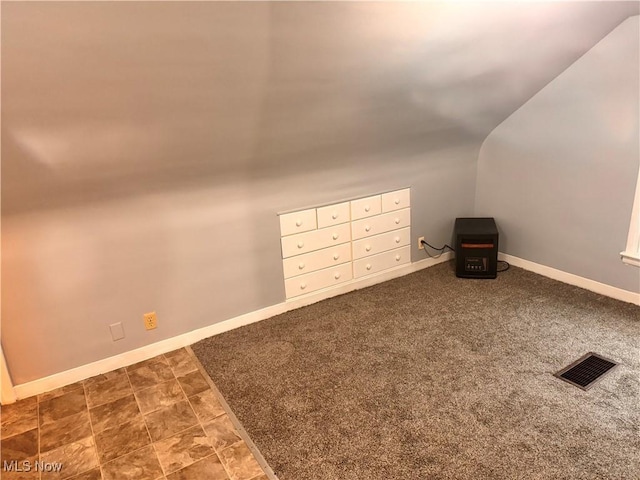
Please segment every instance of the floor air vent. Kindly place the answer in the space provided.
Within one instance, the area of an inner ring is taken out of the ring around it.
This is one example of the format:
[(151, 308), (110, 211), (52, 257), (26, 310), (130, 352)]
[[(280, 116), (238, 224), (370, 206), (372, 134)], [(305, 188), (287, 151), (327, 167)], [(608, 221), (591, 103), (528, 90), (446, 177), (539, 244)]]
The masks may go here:
[(572, 384), (584, 390), (588, 390), (592, 386), (618, 363), (612, 361), (592, 352), (590, 352), (555, 374), (555, 376)]

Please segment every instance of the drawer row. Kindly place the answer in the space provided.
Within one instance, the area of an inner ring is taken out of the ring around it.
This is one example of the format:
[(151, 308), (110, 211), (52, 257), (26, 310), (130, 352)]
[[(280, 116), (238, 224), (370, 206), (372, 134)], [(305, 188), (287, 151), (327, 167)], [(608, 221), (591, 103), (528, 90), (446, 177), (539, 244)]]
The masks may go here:
[[(350, 223), (337, 225), (308, 232), (287, 236), (281, 238), (282, 254), (284, 259), (352, 241), (363, 239), (384, 233), (407, 228), (410, 224), (410, 209), (408, 208), (369, 218), (354, 221)], [(367, 242), (357, 243), (367, 244)]]
[(290, 257), (283, 260), (284, 274), (284, 279), (321, 269), (366, 257), (404, 246), (410, 245), (410, 227), (389, 232), (350, 243), (344, 243), (309, 253)]
[(410, 246), (403, 247), (349, 262), (340, 264), (310, 273), (285, 279), (285, 285), (286, 297), (289, 298), (325, 288), (357, 278), (366, 276), (410, 262)]
[(314, 208), (280, 215), (281, 237), (328, 227), (377, 215), (407, 208), (410, 206), (410, 188), (396, 191), (318, 208)]

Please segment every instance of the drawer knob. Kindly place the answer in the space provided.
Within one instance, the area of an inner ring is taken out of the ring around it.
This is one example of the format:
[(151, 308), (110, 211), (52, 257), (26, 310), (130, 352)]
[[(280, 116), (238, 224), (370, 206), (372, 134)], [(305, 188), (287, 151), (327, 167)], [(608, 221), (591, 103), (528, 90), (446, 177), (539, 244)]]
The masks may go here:
[(340, 278), (341, 276), (342, 275), (338, 272), (334, 274), (334, 277), (336, 280)]
[(338, 233), (334, 233), (332, 236), (333, 239), (336, 240), (339, 238), (339, 234)]
[(371, 264), (367, 264), (366, 267), (367, 270), (371, 270), (372, 266)]
[(371, 227), (368, 225), (365, 226), (365, 231), (368, 232), (371, 230)]
[(300, 289), (303, 290), (305, 289), (307, 285), (305, 284), (307, 283), (301, 283), (300, 285)]
[(332, 219), (336, 220), (338, 217), (339, 216), (338, 213), (333, 213), (332, 215)]
[(394, 202), (397, 206), (400, 202), (400, 199), (396, 198), (394, 201)]
[(365, 212), (369, 212), (370, 210), (370, 206), (368, 205), (367, 204), (364, 208)]
[(399, 224), (400, 222), (400, 218), (396, 218), (395, 221), (396, 224)]
[(367, 245), (366, 244), (365, 249), (367, 252), (371, 250), (371, 246), (370, 245)]
[(400, 237), (395, 237), (395, 241), (396, 243), (400, 243), (400, 239), (401, 241)]
[(300, 263), (298, 266), (299, 269), (301, 270), (305, 268), (305, 264), (304, 263)]
[(334, 260), (338, 260), (340, 256), (339, 254), (334, 254), (333, 257)]
[(399, 254), (395, 256), (396, 261), (398, 261), (402, 258), (401, 257)]
[(304, 247), (304, 242), (300, 241), (302, 242), (298, 242), (297, 246), (299, 249)]
[(297, 220), (296, 221), (296, 226), (300, 227), (301, 225), (302, 227), (303, 221), (299, 219)]

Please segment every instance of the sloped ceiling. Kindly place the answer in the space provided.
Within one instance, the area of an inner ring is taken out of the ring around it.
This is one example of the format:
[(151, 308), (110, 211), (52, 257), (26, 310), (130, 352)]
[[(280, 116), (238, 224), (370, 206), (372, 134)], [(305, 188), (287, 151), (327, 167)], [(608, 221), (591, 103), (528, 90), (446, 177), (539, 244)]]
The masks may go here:
[(82, 202), (205, 181), (230, 181), (249, 177), (287, 174), (291, 170), (326, 168), (372, 154), (390, 161), (401, 161), (403, 153), (424, 154), (453, 145), (481, 143), (490, 131), (627, 17), (640, 13), (639, 2), (585, 2), (566, 2), (284, 3), (166, 2), (4, 2), (2, 6), (2, 208), (5, 214), (57, 205)]

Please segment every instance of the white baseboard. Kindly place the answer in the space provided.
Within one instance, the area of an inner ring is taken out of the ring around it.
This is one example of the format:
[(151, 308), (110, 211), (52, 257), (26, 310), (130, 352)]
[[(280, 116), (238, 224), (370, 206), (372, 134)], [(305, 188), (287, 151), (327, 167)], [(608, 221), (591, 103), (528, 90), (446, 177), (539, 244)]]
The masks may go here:
[(435, 258), (431, 258), (393, 268), (380, 273), (346, 282), (335, 287), (325, 289), (298, 297), (217, 323), (123, 353), (49, 376), (14, 386), (14, 391), (17, 398), (22, 399), (53, 390), (91, 377), (136, 363), (195, 343), (203, 339), (281, 314), (294, 309), (309, 305), (328, 298), (397, 278), (449, 260), (454, 256), (449, 252)]
[[(335, 287), (329, 288), (298, 297), (208, 326), (148, 345), (111, 357), (26, 383), (13, 386), (15, 395), (19, 399), (39, 394), (107, 372), (120, 368), (187, 346), (209, 337), (216, 335), (290, 311), (332, 297), (370, 286), (415, 272), (449, 260), (454, 256), (449, 252), (436, 258), (430, 258), (391, 269), (380, 273), (343, 283)], [(500, 253), (499, 258), (513, 265), (553, 279), (623, 301), (640, 305), (640, 294), (621, 289), (507, 254)]]
[(583, 288), (587, 290), (619, 300), (637, 305), (640, 305), (640, 293), (628, 291), (573, 274), (507, 254), (499, 253), (499, 259), (509, 262), (513, 266), (519, 267), (558, 281)]

